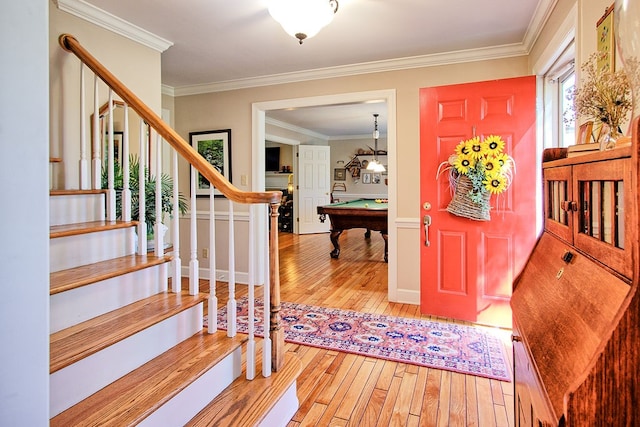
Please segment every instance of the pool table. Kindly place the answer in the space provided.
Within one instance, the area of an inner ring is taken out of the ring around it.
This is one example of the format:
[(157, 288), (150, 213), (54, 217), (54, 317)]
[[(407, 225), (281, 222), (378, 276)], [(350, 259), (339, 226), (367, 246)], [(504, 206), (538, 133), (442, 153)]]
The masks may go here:
[(388, 204), (386, 198), (381, 202), (374, 199), (359, 199), (351, 201), (334, 203), (327, 205), (317, 207), (317, 213), (319, 214), (321, 223), (325, 221), (328, 215), (331, 225), (330, 239), (335, 249), (329, 254), (333, 258), (339, 258), (340, 252), (339, 237), (345, 229), (360, 228), (366, 228), (365, 238), (370, 238), (371, 234), (371, 230), (380, 231), (385, 243), (384, 256), (384, 261), (388, 262)]

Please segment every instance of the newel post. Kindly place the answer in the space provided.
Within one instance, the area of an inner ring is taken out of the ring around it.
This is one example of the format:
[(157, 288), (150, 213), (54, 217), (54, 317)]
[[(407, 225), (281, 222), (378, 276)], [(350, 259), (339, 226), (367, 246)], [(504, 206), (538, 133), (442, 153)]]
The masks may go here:
[(279, 273), (279, 256), (278, 233), (278, 220), (280, 203), (270, 203), (270, 210), (269, 256), (270, 286), (271, 299), (270, 300), (270, 336), (272, 343), (272, 370), (277, 372), (282, 368), (284, 361), (284, 334), (281, 323), (280, 314), (281, 307)]

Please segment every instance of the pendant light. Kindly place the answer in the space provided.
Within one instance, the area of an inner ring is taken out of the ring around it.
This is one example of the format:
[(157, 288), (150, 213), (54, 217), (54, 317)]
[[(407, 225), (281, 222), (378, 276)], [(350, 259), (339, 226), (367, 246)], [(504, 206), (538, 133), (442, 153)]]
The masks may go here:
[(299, 44), (317, 34), (322, 28), (330, 23), (338, 9), (338, 0), (270, 0), (268, 10), (271, 15), (283, 28), (290, 35), (298, 39)]
[(370, 171), (377, 172), (385, 172), (386, 170), (382, 164), (378, 160), (378, 140), (379, 136), (378, 125), (378, 121), (377, 121), (379, 114), (374, 113), (374, 130), (373, 134), (374, 142), (374, 159), (369, 162), (366, 169)]

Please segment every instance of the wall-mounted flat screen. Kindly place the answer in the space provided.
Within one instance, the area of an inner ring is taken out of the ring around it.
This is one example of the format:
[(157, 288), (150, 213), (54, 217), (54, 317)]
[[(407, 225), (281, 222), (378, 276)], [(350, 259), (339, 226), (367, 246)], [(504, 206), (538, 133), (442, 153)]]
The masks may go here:
[(280, 147), (265, 147), (265, 171), (280, 171)]

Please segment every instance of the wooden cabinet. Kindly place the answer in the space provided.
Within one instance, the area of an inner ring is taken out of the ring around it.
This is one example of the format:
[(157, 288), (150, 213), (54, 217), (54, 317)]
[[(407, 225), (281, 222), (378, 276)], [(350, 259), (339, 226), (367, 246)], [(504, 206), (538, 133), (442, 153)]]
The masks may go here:
[(593, 156), (585, 157), (585, 163), (581, 157), (546, 163), (543, 168), (545, 199), (545, 230), (561, 238), (601, 263), (628, 278), (632, 277), (631, 249), (631, 245), (632, 233), (625, 233), (625, 226), (631, 219), (631, 208), (634, 194), (631, 182), (632, 161), (630, 148), (603, 153)]
[(514, 321), (514, 387), (516, 426), (632, 426), (640, 424), (640, 326), (638, 214), (638, 121), (635, 121), (633, 146), (595, 154), (545, 161), (543, 167), (545, 228), (523, 270), (516, 280), (511, 301)]

